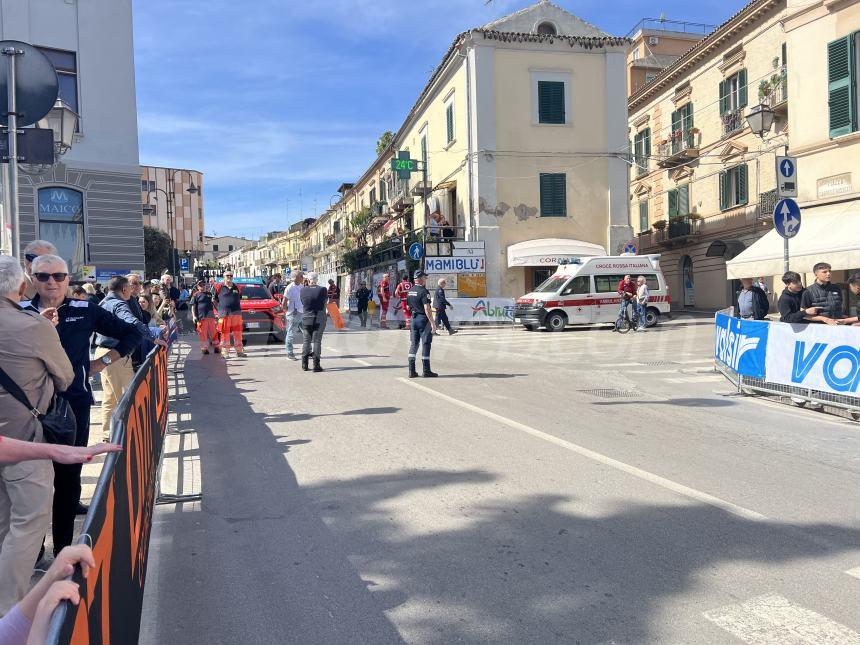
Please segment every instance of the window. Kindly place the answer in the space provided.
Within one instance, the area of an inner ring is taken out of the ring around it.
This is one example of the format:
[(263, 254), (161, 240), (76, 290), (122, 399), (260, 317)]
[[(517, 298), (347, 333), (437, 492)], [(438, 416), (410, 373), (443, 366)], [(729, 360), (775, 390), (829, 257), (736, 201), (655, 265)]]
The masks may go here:
[(645, 77), (645, 84), (651, 83), (652, 82), (656, 79), (657, 75), (656, 73), (650, 72), (646, 72)]
[(379, 187), (380, 201), (385, 202), (387, 198), (386, 193), (386, 185), (385, 181), (381, 180), (379, 182)]
[(635, 163), (637, 170), (637, 175), (645, 174), (648, 168), (648, 162), (651, 152), (651, 135), (650, 128), (646, 128), (634, 136), (634, 147)]
[(833, 138), (858, 130), (857, 106), (859, 97), (857, 85), (858, 61), (860, 31), (827, 44), (827, 52), (828, 68), (828, 93), (829, 135)]
[(748, 203), (748, 169), (747, 164), (742, 164), (733, 168), (727, 170), (719, 174), (720, 206), (720, 210), (725, 210)]
[(639, 229), (640, 233), (647, 231), (650, 227), (649, 222), (649, 214), (648, 201), (646, 200), (644, 201), (640, 201), (638, 205), (639, 213)]
[(369, 197), (369, 201), (371, 205), (372, 206), (376, 205), (377, 202), (376, 197), (376, 189), (374, 188), (370, 190)]
[(746, 164), (741, 165), (720, 173), (719, 177), (720, 185), (720, 209), (724, 210), (748, 203), (748, 169)]
[(545, 217), (566, 217), (567, 213), (566, 202), (566, 174), (562, 173), (540, 173), (540, 216)]
[(550, 22), (543, 22), (538, 25), (537, 30), (538, 35), (557, 35), (557, 30), (554, 24)]
[(230, 252), (234, 251), (234, 245), (230, 244), (228, 247), (228, 251)]
[(428, 143), (427, 139), (426, 128), (425, 127), (425, 132), (426, 133), (422, 134), (420, 142), (421, 156), (422, 161), (426, 163), (428, 156)]
[(38, 238), (50, 241), (57, 247), (58, 255), (67, 262), (72, 279), (79, 279), (82, 273), (82, 267), (86, 263), (84, 225), (83, 194), (76, 190), (58, 187), (47, 187), (38, 190), (38, 203), (39, 215)]
[(724, 136), (740, 130), (745, 126), (742, 111), (748, 102), (747, 93), (747, 69), (742, 69), (719, 83), (719, 100), (720, 112), (723, 122), (723, 132)]
[(562, 124), (566, 123), (565, 116), (565, 86), (564, 82), (558, 81), (544, 81), (542, 80), (537, 82), (538, 88), (538, 122), (542, 124)]
[(79, 106), (77, 84), (77, 73), (76, 56), (75, 52), (65, 51), (40, 47), (39, 50), (49, 59), (56, 69), (59, 83), (59, 98), (63, 100), (70, 108), (80, 115)]
[[(617, 293), (618, 283), (622, 281), (625, 275), (630, 275), (634, 283), (640, 274), (633, 272), (628, 274), (598, 275), (594, 276), (596, 293)], [(656, 274), (641, 274), (646, 278), (646, 282), (650, 290), (660, 290), (660, 284)]]
[(683, 150), (695, 147), (694, 135), (690, 132), (694, 125), (693, 114), (693, 107), (692, 103), (688, 103), (672, 113), (671, 118), (671, 153), (675, 154)]
[(151, 192), (155, 191), (156, 187), (156, 182), (152, 181), (142, 180), (141, 183), (141, 188), (142, 192)]
[(578, 294), (590, 294), (590, 276), (578, 276), (571, 280), (561, 293), (562, 296)]
[(217, 244), (213, 244), (213, 252), (219, 252), (219, 245)]
[(454, 112), (454, 104), (452, 99), (446, 106), (446, 122), (447, 144), (453, 143), (455, 139)]
[(640, 56), (640, 53), (638, 48), (637, 48), (633, 50), (632, 54), (632, 58), (634, 61), (639, 60)]
[(684, 216), (689, 214), (689, 184), (685, 184), (675, 189), (668, 191), (668, 214), (670, 218), (675, 217)]

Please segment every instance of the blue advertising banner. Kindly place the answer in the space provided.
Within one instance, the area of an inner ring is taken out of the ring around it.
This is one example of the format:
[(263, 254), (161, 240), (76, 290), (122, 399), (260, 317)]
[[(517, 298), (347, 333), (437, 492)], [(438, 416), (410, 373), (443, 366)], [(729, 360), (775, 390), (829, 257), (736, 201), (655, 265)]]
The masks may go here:
[(40, 218), (44, 220), (77, 222), (82, 220), (83, 206), (83, 195), (80, 191), (64, 188), (51, 187), (38, 190), (38, 202)]
[(761, 321), (743, 320), (719, 313), (715, 317), (715, 358), (723, 363), (739, 374), (755, 378), (765, 378), (766, 370), (766, 358), (770, 323)]

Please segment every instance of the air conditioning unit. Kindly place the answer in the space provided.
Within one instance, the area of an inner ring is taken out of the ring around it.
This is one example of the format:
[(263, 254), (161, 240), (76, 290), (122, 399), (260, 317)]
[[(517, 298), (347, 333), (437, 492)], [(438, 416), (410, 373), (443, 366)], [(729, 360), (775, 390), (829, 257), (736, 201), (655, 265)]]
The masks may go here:
[(658, 45), (659, 43), (659, 37), (655, 36), (650, 36), (648, 40), (648, 44), (651, 45)]

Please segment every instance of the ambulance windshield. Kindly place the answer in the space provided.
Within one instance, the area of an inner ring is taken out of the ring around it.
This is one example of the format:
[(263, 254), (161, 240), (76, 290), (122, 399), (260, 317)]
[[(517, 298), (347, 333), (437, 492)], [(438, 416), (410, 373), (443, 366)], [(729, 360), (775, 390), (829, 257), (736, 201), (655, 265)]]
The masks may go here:
[(570, 279), (570, 275), (556, 275), (551, 277), (534, 290), (537, 293), (555, 293)]

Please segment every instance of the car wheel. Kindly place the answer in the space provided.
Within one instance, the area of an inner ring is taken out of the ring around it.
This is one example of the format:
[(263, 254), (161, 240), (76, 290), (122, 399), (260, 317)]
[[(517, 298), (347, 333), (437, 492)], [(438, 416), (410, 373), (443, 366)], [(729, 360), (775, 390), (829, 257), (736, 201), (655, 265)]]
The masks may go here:
[(567, 323), (567, 319), (564, 313), (560, 312), (552, 312), (546, 319), (545, 323), (547, 331), (554, 332), (558, 332), (563, 331)]
[(656, 308), (650, 307), (646, 309), (645, 319), (645, 323), (646, 327), (653, 327), (657, 325), (659, 319), (660, 313)]
[(860, 412), (852, 412), (851, 415), (855, 422), (860, 422)]

